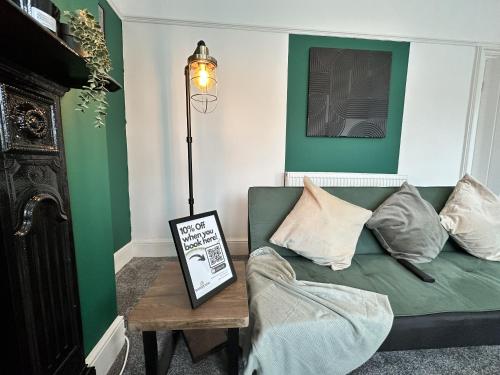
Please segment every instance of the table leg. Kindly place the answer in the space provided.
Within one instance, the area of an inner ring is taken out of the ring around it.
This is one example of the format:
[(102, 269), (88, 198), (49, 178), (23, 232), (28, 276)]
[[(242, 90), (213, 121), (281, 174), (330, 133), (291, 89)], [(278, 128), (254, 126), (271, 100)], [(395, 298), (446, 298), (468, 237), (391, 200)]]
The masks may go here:
[(145, 371), (146, 375), (157, 375), (158, 365), (158, 350), (156, 332), (154, 331), (142, 331), (143, 342), (145, 363)]
[(228, 370), (228, 375), (238, 375), (239, 366), (238, 362), (239, 354), (239, 328), (229, 328), (228, 331), (228, 336), (227, 345), (226, 352), (227, 350)]
[(142, 331), (143, 341), (145, 364), (145, 371), (146, 375), (164, 375), (168, 372), (169, 366), (175, 350), (176, 344), (180, 331), (171, 331), (170, 340), (164, 343), (164, 347), (161, 354), (158, 350), (157, 336), (155, 331)]

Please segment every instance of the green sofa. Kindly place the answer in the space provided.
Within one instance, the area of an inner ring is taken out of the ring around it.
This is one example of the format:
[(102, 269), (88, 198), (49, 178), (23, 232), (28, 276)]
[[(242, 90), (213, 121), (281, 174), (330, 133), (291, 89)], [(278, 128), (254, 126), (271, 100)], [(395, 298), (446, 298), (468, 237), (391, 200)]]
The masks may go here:
[[(395, 350), (500, 344), (500, 262), (481, 260), (466, 253), (450, 238), (439, 256), (433, 262), (418, 265), (422, 270), (435, 278), (436, 283), (424, 283), (385, 252), (369, 229), (364, 228), (357, 245), (356, 252), (350, 268), (340, 271), (333, 271), (329, 268), (317, 265), (289, 250), (269, 243), (269, 239), (302, 194), (302, 188), (290, 187), (251, 187), (249, 191), (249, 251), (265, 246), (272, 247), (289, 262), (296, 272), (297, 279), (344, 285), (388, 295), (395, 317), (393, 328), (380, 350)], [(373, 211), (398, 188), (356, 187), (342, 188), (324, 188), (335, 196)], [(438, 213), (442, 209), (453, 187), (425, 187), (419, 189), (422, 196), (434, 206)]]

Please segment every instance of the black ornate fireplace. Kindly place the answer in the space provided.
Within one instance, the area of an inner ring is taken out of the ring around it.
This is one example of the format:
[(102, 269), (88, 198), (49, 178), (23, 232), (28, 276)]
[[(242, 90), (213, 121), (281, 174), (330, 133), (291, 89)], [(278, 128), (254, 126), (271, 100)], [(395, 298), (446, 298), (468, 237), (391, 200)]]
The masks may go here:
[(0, 365), (0, 373), (10, 374), (95, 374), (95, 369), (86, 366), (83, 347), (81, 321), (65, 157), (60, 112), (60, 99), (70, 87), (81, 87), (88, 73), (83, 59), (52, 34), (42, 28), (18, 9), (12, 2), (1, 0), (0, 5), (0, 223), (1, 246), (0, 263), (1, 304), (7, 313), (4, 321), (7, 349), (5, 360)]
[[(1, 267), (3, 296), (8, 307), (9, 357), (11, 374), (51, 374), (57, 371), (63, 374), (79, 374), (86, 368), (83, 353), (79, 302), (65, 165), (59, 106), (59, 99), (65, 91), (63, 87), (24, 71), (18, 70), (2, 63), (0, 67), (0, 99), (1, 127), (0, 226), (2, 241)], [(83, 373), (91, 373), (89, 368)]]

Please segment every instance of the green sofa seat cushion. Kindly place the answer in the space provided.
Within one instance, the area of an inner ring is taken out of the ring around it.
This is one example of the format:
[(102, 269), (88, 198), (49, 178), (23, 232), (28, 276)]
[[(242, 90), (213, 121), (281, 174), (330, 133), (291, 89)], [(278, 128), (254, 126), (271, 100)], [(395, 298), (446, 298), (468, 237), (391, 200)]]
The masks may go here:
[(297, 274), (297, 279), (302, 280), (343, 285), (388, 295), (395, 316), (411, 316), (453, 312), (480, 312), (500, 310), (500, 262), (487, 261), (476, 258), (462, 251), (443, 252), (430, 263), (417, 265), (424, 271), (436, 278), (436, 283), (425, 283), (412, 274), (389, 255), (363, 254), (355, 255), (351, 266), (347, 269), (333, 272), (330, 268), (317, 265), (300, 256), (286, 257)]

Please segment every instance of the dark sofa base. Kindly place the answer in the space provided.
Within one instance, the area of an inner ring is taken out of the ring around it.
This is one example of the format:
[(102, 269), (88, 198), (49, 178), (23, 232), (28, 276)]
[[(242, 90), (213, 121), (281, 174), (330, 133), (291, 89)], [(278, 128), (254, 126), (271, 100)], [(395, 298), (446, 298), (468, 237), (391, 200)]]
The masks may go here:
[(403, 317), (396, 317), (389, 335), (379, 349), (379, 351), (411, 350), (418, 349), (425, 349), (487, 345), (500, 345), (500, 311), (491, 311), (489, 312), (459, 313), (444, 313), (427, 315)]

